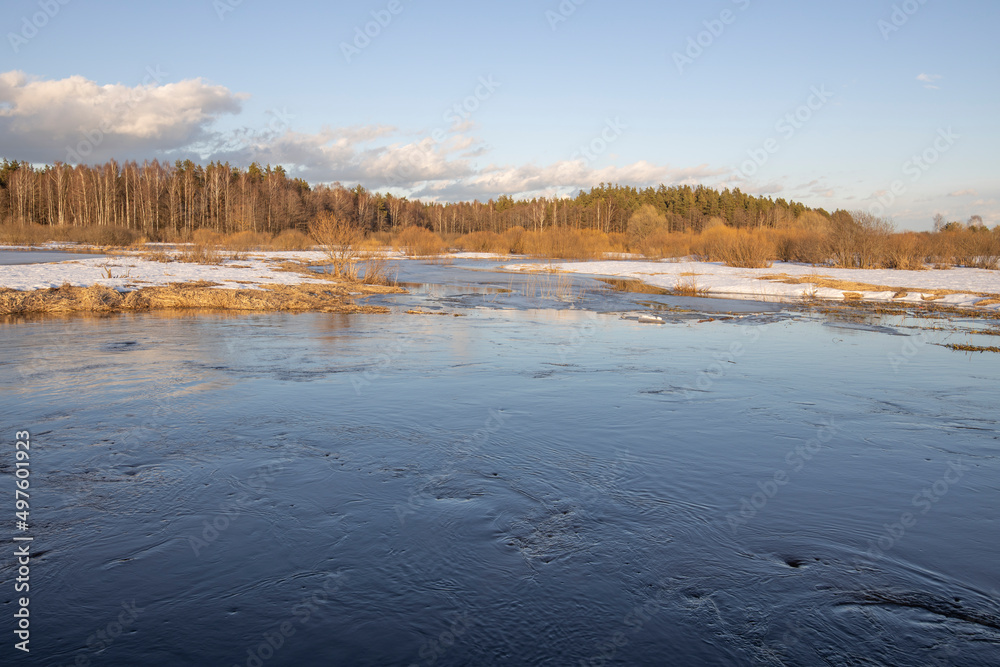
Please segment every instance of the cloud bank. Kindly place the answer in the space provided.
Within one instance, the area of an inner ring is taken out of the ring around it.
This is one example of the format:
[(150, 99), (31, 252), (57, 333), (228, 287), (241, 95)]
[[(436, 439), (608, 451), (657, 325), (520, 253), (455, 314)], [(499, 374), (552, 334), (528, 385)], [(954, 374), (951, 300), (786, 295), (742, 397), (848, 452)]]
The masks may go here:
[(224, 116), (238, 116), (248, 96), (196, 78), (165, 84), (165, 73), (150, 68), (140, 85), (101, 84), (78, 75), (47, 81), (18, 71), (0, 72), (0, 143), (4, 157), (36, 163), (100, 163), (109, 160), (179, 159), (220, 160), (243, 166), (253, 161), (284, 165), (291, 174), (312, 182), (360, 183), (373, 190), (392, 191), (413, 197), (445, 201), (492, 198), (504, 193), (518, 196), (571, 195), (606, 181), (642, 186), (663, 183), (701, 183), (728, 172), (703, 165), (683, 169), (641, 161), (629, 165), (596, 167), (584, 159), (569, 159), (547, 164), (508, 165), (476, 162), (489, 154), (489, 147), (471, 133), (472, 125), (456, 123), (448, 131), (430, 136), (405, 135), (392, 126), (372, 125), (322, 129), (314, 134), (295, 131), (288, 113), (273, 111), (264, 127), (221, 132), (216, 125)]

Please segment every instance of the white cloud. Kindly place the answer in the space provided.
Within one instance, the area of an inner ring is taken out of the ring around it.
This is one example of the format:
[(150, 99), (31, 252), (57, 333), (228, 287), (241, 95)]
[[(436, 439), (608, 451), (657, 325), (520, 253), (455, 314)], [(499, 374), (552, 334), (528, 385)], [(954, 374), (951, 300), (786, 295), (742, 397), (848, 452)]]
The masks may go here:
[(777, 194), (784, 190), (784, 186), (776, 182), (759, 185), (745, 185), (739, 189), (746, 194), (761, 196)]
[(113, 157), (119, 159), (155, 157), (154, 153), (178, 149), (211, 138), (211, 124), (222, 115), (239, 113), (244, 95), (233, 93), (223, 86), (211, 85), (198, 78), (163, 84), (164, 73), (149, 68), (142, 82), (136, 85), (114, 84), (100, 85), (79, 75), (57, 80), (43, 80), (18, 71), (0, 72), (0, 141), (5, 157), (37, 162), (76, 161), (74, 154), (87, 163), (102, 162)]
[[(598, 167), (583, 160), (563, 160), (543, 165), (479, 164), (491, 148), (473, 134), (474, 125), (451, 125), (442, 136), (410, 136), (391, 126), (373, 124), (338, 128), (326, 127), (312, 134), (294, 130), (287, 112), (275, 113), (271, 123), (260, 131), (248, 127), (221, 133), (215, 123), (226, 114), (239, 115), (245, 95), (196, 79), (164, 84), (165, 74), (150, 69), (144, 81), (134, 86), (119, 84), (102, 85), (78, 75), (49, 81), (14, 71), (0, 74), (0, 144), (2, 156), (36, 163), (71, 162), (98, 163), (113, 159), (166, 159), (223, 160), (239, 166), (255, 162), (285, 165), (291, 174), (315, 183), (338, 181), (420, 198), (447, 200), (488, 199), (503, 194), (525, 197), (573, 195), (603, 182), (636, 185), (718, 183), (730, 170), (700, 166), (679, 168), (642, 161), (630, 164)], [(783, 190), (774, 182), (751, 191), (773, 193)]]
[(642, 186), (663, 183), (698, 183), (728, 171), (723, 169), (713, 170), (704, 165), (683, 170), (642, 161), (623, 166), (591, 167), (583, 160), (564, 160), (541, 166), (532, 164), (518, 166), (491, 164), (477, 166), (473, 160), (489, 151), (477, 138), (454, 132), (438, 142), (428, 137), (384, 143), (400, 137), (394, 128), (381, 128), (366, 133), (362, 128), (335, 129), (327, 128), (315, 135), (289, 131), (265, 143), (245, 146), (238, 150), (212, 154), (207, 158), (227, 160), (240, 164), (255, 161), (286, 165), (291, 173), (312, 182), (362, 183), (371, 190), (391, 191), (417, 198), (445, 200), (488, 199), (504, 194), (524, 197), (571, 194), (607, 182)]
[(939, 89), (939, 86), (935, 85), (935, 83), (943, 78), (943, 75), (920, 73), (917, 78), (917, 81), (924, 83), (924, 87), (928, 89)]
[(972, 189), (963, 190), (952, 192), (947, 195), (950, 197), (974, 196), (978, 195), (976, 191)]

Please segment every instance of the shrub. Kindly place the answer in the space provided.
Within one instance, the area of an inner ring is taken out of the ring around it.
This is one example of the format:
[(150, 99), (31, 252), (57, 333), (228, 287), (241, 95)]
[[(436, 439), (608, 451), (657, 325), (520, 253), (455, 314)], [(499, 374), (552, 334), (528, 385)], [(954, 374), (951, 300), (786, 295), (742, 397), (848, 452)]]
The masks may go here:
[(922, 270), (926, 268), (925, 263), (926, 255), (924, 251), (924, 244), (919, 236), (913, 233), (894, 234), (886, 240), (883, 263), (886, 268), (905, 270)]
[(1000, 234), (996, 230), (992, 232), (982, 227), (963, 231), (956, 237), (957, 263), (970, 267), (986, 269), (997, 269), (1000, 262)]
[(275, 249), (288, 251), (295, 250), (308, 250), (312, 248), (314, 244), (309, 237), (298, 230), (294, 229), (286, 229), (280, 233), (271, 240), (271, 247)]
[(209, 229), (196, 229), (192, 235), (192, 242), (198, 245), (217, 245), (221, 244), (225, 237), (221, 234)]
[(620, 251), (621, 244), (605, 233), (597, 230), (581, 229), (574, 229), (567, 227), (553, 227), (540, 231), (526, 231), (521, 238), (522, 252), (533, 256), (566, 259), (588, 259), (603, 258), (607, 252)]
[(884, 265), (889, 238), (893, 229), (893, 223), (888, 219), (879, 217), (865, 211), (856, 211), (852, 213), (837, 211), (831, 218), (828, 248), (829, 254), (835, 266), (846, 268), (877, 268)]
[(247, 251), (265, 248), (270, 244), (271, 238), (269, 234), (253, 231), (242, 231), (230, 235), (224, 238), (220, 244), (227, 249), (238, 251)]
[(669, 232), (665, 230), (657, 230), (652, 233), (641, 242), (639, 250), (645, 257), (657, 259), (666, 258), (684, 257), (691, 254), (691, 247), (696, 237), (693, 233)]
[(772, 238), (775, 245), (776, 257), (782, 261), (807, 263), (815, 265), (827, 263), (828, 259), (826, 236), (818, 230), (806, 228), (792, 228), (773, 232)]
[(17, 225), (9, 223), (0, 227), (0, 244), (11, 245), (32, 245), (44, 243), (45, 241), (49, 240), (51, 228), (47, 228), (40, 225)]
[(320, 212), (310, 224), (309, 228), (311, 236), (327, 255), (331, 262), (331, 269), (335, 276), (353, 279), (357, 276), (357, 262), (359, 258), (359, 245), (363, 238), (363, 234), (359, 228), (347, 220), (336, 216), (328, 212)]
[(479, 231), (464, 235), (458, 238), (455, 244), (458, 248), (471, 252), (493, 253), (506, 255), (511, 251), (509, 242), (506, 237), (494, 232), (486, 231)]
[(646, 238), (655, 232), (667, 230), (667, 217), (651, 204), (645, 204), (631, 216), (628, 222), (627, 231), (627, 241), (630, 248), (638, 249)]
[(122, 227), (110, 226), (92, 226), (86, 227), (64, 226), (56, 226), (47, 228), (47, 236), (52, 240), (68, 241), (83, 244), (102, 246), (130, 246), (139, 235), (139, 232)]
[(416, 256), (429, 256), (441, 254), (446, 251), (446, 247), (442, 239), (429, 229), (415, 226), (410, 226), (403, 229), (396, 237), (394, 245), (397, 250)]
[(830, 219), (818, 212), (814, 211), (805, 211), (796, 218), (794, 226), (803, 229), (821, 233), (828, 231), (830, 226)]
[(504, 232), (503, 236), (511, 252), (517, 254), (522, 254), (524, 253), (522, 240), (526, 230), (520, 226), (514, 226)]
[(717, 227), (702, 233), (695, 245), (695, 251), (701, 258), (710, 261), (720, 261), (729, 266), (743, 268), (769, 268), (776, 254), (776, 249), (766, 232), (758, 230), (753, 231), (726, 227)]

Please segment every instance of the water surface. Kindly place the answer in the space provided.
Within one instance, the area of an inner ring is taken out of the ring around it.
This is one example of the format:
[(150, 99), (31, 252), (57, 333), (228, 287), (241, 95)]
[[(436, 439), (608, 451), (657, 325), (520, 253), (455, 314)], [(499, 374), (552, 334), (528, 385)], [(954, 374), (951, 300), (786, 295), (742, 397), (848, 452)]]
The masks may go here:
[[(577, 285), (593, 294), (499, 292), (494, 275), (463, 284), (452, 268), (407, 267), (425, 273), (415, 294), (388, 298), (392, 315), (278, 314), (149, 314), (9, 320), (0, 326), (0, 402), (9, 443), (16, 429), (32, 431), (32, 651), (22, 664), (269, 665), (858, 665), (995, 664), (1000, 663), (996, 512), (999, 487), (997, 404), (1000, 355), (962, 355), (933, 343), (981, 341), (988, 323), (822, 314), (766, 304), (706, 312), (660, 297)], [(13, 568), (8, 557), (0, 564), (0, 607), (14, 613)], [(653, 297), (667, 323), (645, 326), (626, 318)], [(1, 462), (3, 497), (14, 497), (11, 456)], [(462, 316), (405, 315), (413, 306)], [(124, 604), (136, 610), (118, 627)]]

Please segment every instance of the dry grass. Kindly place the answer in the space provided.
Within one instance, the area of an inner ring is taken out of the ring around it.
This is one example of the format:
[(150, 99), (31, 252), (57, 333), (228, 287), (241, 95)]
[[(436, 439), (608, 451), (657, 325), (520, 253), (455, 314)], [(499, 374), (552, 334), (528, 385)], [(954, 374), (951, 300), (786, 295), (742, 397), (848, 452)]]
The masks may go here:
[(1000, 347), (994, 346), (978, 346), (963, 344), (939, 344), (939, 345), (956, 351), (979, 352), (987, 352), (1000, 353)]
[(21, 245), (36, 245), (51, 241), (66, 242), (103, 247), (112, 246), (124, 247), (132, 245), (140, 236), (140, 232), (120, 227), (109, 226), (91, 227), (24, 225), (2, 225), (0, 229), (0, 244)]
[[(645, 208), (630, 219), (627, 234), (607, 233), (598, 230), (551, 227), (534, 232), (516, 226), (502, 233), (483, 231), (443, 238), (428, 229), (413, 226), (394, 232), (378, 232), (355, 242), (368, 250), (392, 246), (413, 256), (435, 256), (446, 252), (450, 244), (463, 250), (501, 254), (527, 254), (538, 257), (585, 260), (603, 258), (610, 253), (638, 252), (653, 259), (682, 257), (691, 255), (737, 267), (762, 268), (777, 260), (852, 268), (885, 268), (913, 270), (962, 266), (996, 270), (1000, 264), (1000, 231), (961, 229), (940, 232), (892, 233), (892, 222), (861, 212), (850, 214), (841, 211), (829, 217), (811, 210), (796, 218), (780, 220), (776, 228), (736, 229), (715, 218), (699, 233), (668, 231), (660, 214)], [(102, 248), (130, 248), (141, 251), (147, 239), (140, 231), (116, 227), (28, 226), (7, 224), (0, 227), (0, 244), (36, 245), (49, 241), (69, 242)], [(208, 229), (191, 231), (162, 229), (145, 234), (159, 241), (182, 242), (244, 253), (253, 250), (305, 250), (313, 247), (313, 240), (295, 229), (285, 230), (273, 237), (268, 233), (248, 231), (226, 234)]]
[[(920, 294), (923, 302), (930, 302), (938, 300), (948, 295), (961, 294), (968, 294), (984, 298), (974, 304), (976, 308), (981, 308), (986, 306), (1000, 304), (1000, 295), (996, 294), (946, 289), (936, 289), (905, 287), (897, 287), (837, 279), (822, 275), (792, 276), (783, 273), (763, 275), (759, 279), (791, 284), (811, 284), (815, 286), (840, 290), (845, 292), (844, 299), (860, 298), (860, 292), (893, 292), (893, 299), (900, 299), (907, 296), (911, 293)], [(858, 298), (852, 295), (859, 294)]]
[(527, 274), (523, 287), (523, 293), (525, 297), (532, 298), (555, 299), (563, 301), (572, 301), (580, 296), (573, 287), (574, 283), (572, 276), (563, 273), (551, 272), (535, 272)]
[(737, 229), (723, 226), (716, 226), (702, 233), (695, 245), (695, 252), (703, 259), (709, 261), (720, 261), (728, 266), (742, 268), (769, 268), (777, 253), (777, 248), (767, 233), (762, 231)]
[(168, 309), (197, 309), (239, 311), (310, 311), (348, 313), (366, 312), (371, 313), (388, 312), (388, 308), (358, 305), (349, 298), (350, 293), (384, 293), (385, 288), (376, 288), (358, 283), (281, 285), (267, 286), (263, 289), (216, 289), (213, 282), (181, 283), (159, 287), (147, 287), (123, 294), (106, 286), (75, 287), (70, 285), (42, 290), (24, 291), (0, 288), (0, 315), (22, 315), (36, 313), (98, 312), (129, 312)]
[(971, 292), (943, 289), (905, 288), (831, 278), (827, 276), (814, 274), (794, 277), (783, 273), (760, 276), (760, 279), (790, 284), (803, 284), (808, 283), (820, 287), (835, 289), (845, 291), (874, 292), (883, 292), (890, 291), (894, 293), (894, 298), (902, 298), (910, 292), (932, 295), (938, 297), (953, 294), (966, 294)]
[(606, 284), (615, 291), (631, 293), (641, 293), (661, 295), (666, 295), (673, 294), (672, 291), (651, 285), (638, 279), (626, 278), (597, 278), (597, 280)]
[(392, 263), (385, 253), (380, 250), (364, 250), (360, 253), (359, 270), (355, 276), (363, 283), (369, 285), (395, 285), (397, 281), (395, 275), (390, 275)]
[(225, 258), (219, 251), (217, 246), (213, 245), (199, 244), (186, 246), (179, 254), (172, 258), (173, 261), (178, 261), (188, 263), (211, 265), (218, 265), (224, 262)]
[(707, 288), (703, 288), (699, 286), (696, 279), (692, 276), (685, 279), (678, 279), (672, 291), (673, 295), (693, 297), (706, 296), (710, 293)]

